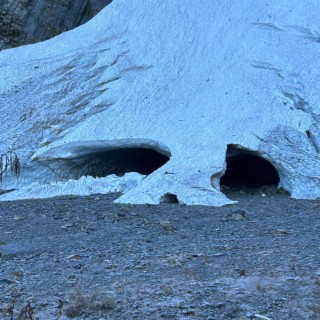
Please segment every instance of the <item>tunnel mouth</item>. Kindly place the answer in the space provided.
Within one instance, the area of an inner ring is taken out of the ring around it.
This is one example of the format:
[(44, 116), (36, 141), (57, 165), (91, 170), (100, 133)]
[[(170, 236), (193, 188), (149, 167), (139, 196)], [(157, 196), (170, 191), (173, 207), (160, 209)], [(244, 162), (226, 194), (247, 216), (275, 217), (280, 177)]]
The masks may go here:
[(64, 171), (68, 172), (68, 176), (78, 180), (82, 176), (91, 176), (95, 178), (105, 177), (109, 175), (114, 174), (118, 176), (122, 176), (130, 172), (137, 172), (143, 175), (148, 175), (152, 173), (169, 161), (170, 157), (155, 150), (143, 147), (125, 147), (127, 148), (122, 148), (100, 151), (87, 153), (80, 156), (62, 160), (63, 163)]
[(168, 193), (166, 193), (161, 197), (160, 202), (161, 203), (166, 203), (175, 204), (179, 204), (179, 202), (178, 198), (176, 194)]
[(253, 151), (229, 145), (227, 150), (226, 159), (226, 170), (224, 175), (220, 180), (220, 185), (222, 188), (227, 187), (232, 187), (233, 189), (246, 188), (258, 188), (266, 186), (278, 186), (280, 179), (276, 168), (267, 160), (261, 157), (258, 152)]

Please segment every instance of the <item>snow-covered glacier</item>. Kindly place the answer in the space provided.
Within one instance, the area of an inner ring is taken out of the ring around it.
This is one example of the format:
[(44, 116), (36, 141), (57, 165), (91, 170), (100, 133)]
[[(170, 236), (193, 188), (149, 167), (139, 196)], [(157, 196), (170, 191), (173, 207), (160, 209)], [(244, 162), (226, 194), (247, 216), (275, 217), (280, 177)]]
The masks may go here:
[[(320, 198), (320, 93), (318, 86), (320, 75), (320, 39), (319, 0), (237, 1), (218, 1), (206, 0), (188, 1), (115, 0), (86, 24), (47, 41), (0, 52), (0, 153), (12, 151), (20, 157), (21, 171), (18, 179), (8, 171), (4, 174), (0, 189), (18, 189), (1, 197), (2, 200), (69, 194), (87, 194), (91, 192), (110, 192), (126, 181), (128, 172), (140, 172), (141, 178), (135, 175), (131, 187), (121, 189), (123, 195), (116, 202), (156, 204), (174, 195), (180, 203), (219, 206), (234, 202), (220, 191), (220, 180), (226, 172), (228, 159), (238, 155), (251, 155), (268, 161), (275, 169), (279, 178), (279, 186), (291, 193), (294, 198), (311, 199)], [(87, 186), (97, 184), (99, 179), (99, 186), (95, 189)], [(100, 181), (108, 181), (105, 189)]]

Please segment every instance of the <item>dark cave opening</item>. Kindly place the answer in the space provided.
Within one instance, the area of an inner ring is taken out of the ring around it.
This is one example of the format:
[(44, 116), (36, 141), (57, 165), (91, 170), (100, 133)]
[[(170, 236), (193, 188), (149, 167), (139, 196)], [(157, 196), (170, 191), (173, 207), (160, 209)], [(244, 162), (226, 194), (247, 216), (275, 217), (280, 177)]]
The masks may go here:
[(92, 152), (82, 156), (70, 159), (64, 159), (69, 175), (79, 178), (83, 176), (104, 177), (111, 174), (115, 174), (122, 177), (125, 173), (132, 172), (137, 172), (144, 175), (149, 175), (167, 162), (170, 157), (152, 149), (135, 147), (136, 148), (121, 148), (104, 151)]
[(167, 193), (163, 195), (160, 200), (160, 203), (165, 203), (178, 204), (179, 202), (179, 201), (176, 195), (171, 193)]
[(221, 186), (241, 188), (242, 187), (256, 188), (264, 186), (277, 186), (280, 180), (278, 173), (273, 165), (268, 161), (262, 158), (258, 155), (253, 152), (243, 150), (228, 146), (227, 157), (227, 166), (225, 174), (220, 181)]

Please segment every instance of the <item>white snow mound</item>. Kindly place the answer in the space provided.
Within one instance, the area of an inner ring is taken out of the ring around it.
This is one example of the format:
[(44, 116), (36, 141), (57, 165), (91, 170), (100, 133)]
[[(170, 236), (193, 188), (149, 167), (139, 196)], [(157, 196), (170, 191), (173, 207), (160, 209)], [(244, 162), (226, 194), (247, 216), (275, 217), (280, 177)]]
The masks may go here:
[(180, 203), (219, 206), (233, 202), (220, 191), (220, 180), (227, 170), (227, 159), (247, 154), (262, 158), (272, 164), (279, 176), (279, 186), (288, 190), (294, 198), (311, 199), (320, 198), (320, 93), (318, 86), (320, 75), (320, 37), (319, 0), (235, 1), (135, 0), (115, 0), (85, 25), (44, 42), (0, 52), (0, 154), (12, 149), (19, 157), (22, 165), (19, 180), (7, 173), (3, 176), (1, 189), (17, 188), (16, 197), (32, 197), (31, 191), (18, 195), (21, 190), (39, 190), (39, 185), (50, 184), (57, 194), (82, 194), (84, 187), (80, 180), (71, 187), (65, 185), (69, 179), (77, 180), (86, 175), (102, 178), (111, 174), (135, 171), (148, 176), (131, 189), (125, 190), (117, 202), (134, 203), (160, 203), (165, 195), (175, 195)]
[(110, 175), (103, 178), (96, 178), (83, 176), (78, 180), (70, 180), (66, 182), (54, 182), (50, 184), (40, 184), (35, 182), (18, 190), (0, 196), (0, 201), (9, 201), (27, 199), (40, 199), (68, 195), (74, 195), (87, 196), (93, 194), (121, 193), (126, 192), (135, 187), (144, 179), (144, 176), (134, 172), (125, 174), (122, 178), (115, 175)]

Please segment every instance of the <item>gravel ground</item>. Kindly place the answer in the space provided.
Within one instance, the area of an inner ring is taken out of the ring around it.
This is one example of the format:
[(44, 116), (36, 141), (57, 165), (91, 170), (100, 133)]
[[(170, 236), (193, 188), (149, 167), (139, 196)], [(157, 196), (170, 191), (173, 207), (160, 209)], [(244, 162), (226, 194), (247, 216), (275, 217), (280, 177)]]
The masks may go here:
[(99, 195), (87, 197), (68, 197), (44, 200), (0, 202), (0, 320), (62, 319), (178, 319), (282, 319), (320, 319), (320, 242), (319, 238), (320, 224), (319, 215), (320, 201), (292, 200), (286, 193), (270, 188), (225, 190), (230, 198), (239, 200), (239, 204), (217, 208), (198, 206), (189, 206), (167, 203), (156, 205), (119, 205), (112, 202), (118, 195)]

